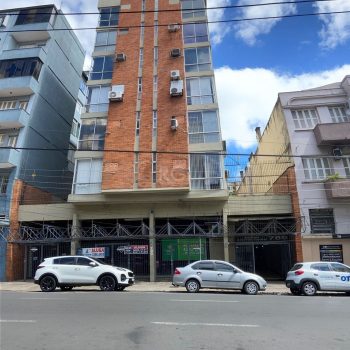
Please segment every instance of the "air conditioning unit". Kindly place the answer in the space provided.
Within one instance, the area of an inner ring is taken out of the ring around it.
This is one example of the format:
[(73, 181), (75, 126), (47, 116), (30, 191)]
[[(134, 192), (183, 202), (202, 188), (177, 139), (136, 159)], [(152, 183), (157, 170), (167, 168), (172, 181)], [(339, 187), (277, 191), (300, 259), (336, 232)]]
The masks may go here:
[(341, 160), (341, 158), (343, 154), (342, 155), (342, 150), (338, 147), (334, 148), (333, 148), (332, 152), (335, 160)]
[(124, 85), (113, 85), (111, 91), (109, 91), (108, 96), (109, 100), (112, 101), (123, 101), (124, 91)]
[(183, 80), (174, 80), (176, 81), (171, 81), (170, 91), (170, 95), (173, 96), (182, 96), (183, 94)]
[(180, 71), (178, 70), (172, 70), (170, 74), (171, 78), (171, 80), (179, 80), (180, 78)]
[(170, 124), (171, 130), (176, 131), (178, 127), (179, 126), (178, 121), (174, 115), (171, 119), (171, 126)]
[(117, 53), (116, 56), (116, 62), (121, 62), (126, 61), (126, 57), (125, 53)]
[(181, 55), (181, 49), (179, 48), (173, 48), (170, 52), (170, 56), (173, 57), (180, 57)]
[(168, 31), (171, 32), (176, 32), (180, 30), (180, 25), (176, 23), (172, 23), (174, 24), (169, 24), (168, 27)]

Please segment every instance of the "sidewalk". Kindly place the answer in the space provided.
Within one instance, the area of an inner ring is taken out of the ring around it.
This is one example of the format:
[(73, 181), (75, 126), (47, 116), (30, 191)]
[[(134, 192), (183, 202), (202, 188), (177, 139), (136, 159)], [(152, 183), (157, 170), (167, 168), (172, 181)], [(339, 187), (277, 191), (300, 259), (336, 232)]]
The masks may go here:
[[(126, 291), (131, 292), (184, 292), (187, 290), (184, 288), (171, 286), (171, 282), (136, 282), (136, 284), (127, 288)], [(36, 292), (40, 291), (40, 287), (32, 282), (34, 281), (28, 281), (26, 282), (0, 282), (0, 291), (28, 292)], [(268, 285), (267, 290), (259, 293), (263, 294), (289, 294), (289, 289), (285, 286), (283, 282), (269, 282)], [(99, 290), (99, 287), (95, 286), (90, 286), (86, 287), (78, 287), (73, 290)]]

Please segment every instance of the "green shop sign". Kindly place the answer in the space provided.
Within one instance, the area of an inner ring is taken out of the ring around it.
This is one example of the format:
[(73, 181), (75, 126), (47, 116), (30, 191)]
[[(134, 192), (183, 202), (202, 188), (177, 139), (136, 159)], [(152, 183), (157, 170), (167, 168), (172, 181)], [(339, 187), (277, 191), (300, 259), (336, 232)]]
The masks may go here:
[(206, 248), (206, 238), (190, 238), (188, 239), (168, 239), (162, 240), (162, 261), (185, 261), (194, 260), (207, 259)]

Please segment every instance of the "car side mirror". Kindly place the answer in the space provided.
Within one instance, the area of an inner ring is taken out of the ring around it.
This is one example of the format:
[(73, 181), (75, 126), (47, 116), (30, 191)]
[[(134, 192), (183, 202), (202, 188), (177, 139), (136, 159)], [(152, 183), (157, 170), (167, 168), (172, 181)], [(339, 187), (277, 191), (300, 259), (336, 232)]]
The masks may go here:
[(90, 262), (89, 265), (92, 267), (96, 267), (97, 265), (98, 264), (94, 262)]

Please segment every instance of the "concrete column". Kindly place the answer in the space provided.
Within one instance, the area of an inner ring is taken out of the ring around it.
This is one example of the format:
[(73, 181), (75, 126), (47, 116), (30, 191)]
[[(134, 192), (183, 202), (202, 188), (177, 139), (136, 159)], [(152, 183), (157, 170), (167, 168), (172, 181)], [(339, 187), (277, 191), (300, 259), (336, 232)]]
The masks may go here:
[(227, 213), (223, 212), (223, 231), (224, 251), (224, 258), (226, 262), (229, 262), (230, 260), (229, 247), (229, 239), (228, 224), (228, 220)]
[(71, 248), (71, 255), (76, 255), (77, 251), (80, 247), (81, 245), (80, 236), (80, 232), (81, 224), (79, 220), (78, 216), (75, 212), (73, 215), (72, 235)]
[(149, 217), (149, 250), (150, 278), (150, 282), (155, 282), (156, 280), (156, 247), (155, 226), (155, 218), (154, 213), (155, 212), (151, 211)]

